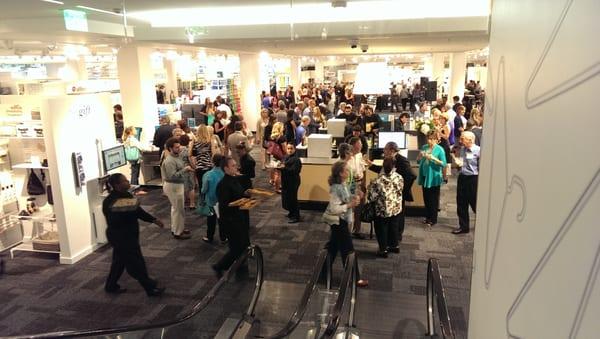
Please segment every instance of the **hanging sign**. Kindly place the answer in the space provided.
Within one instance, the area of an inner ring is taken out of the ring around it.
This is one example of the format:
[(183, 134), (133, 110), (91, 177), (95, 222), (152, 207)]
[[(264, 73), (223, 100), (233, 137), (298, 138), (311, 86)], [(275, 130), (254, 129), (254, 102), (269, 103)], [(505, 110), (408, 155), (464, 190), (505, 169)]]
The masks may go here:
[(88, 25), (86, 12), (74, 10), (66, 9), (62, 11), (65, 23), (65, 28), (68, 30), (75, 31), (88, 32)]

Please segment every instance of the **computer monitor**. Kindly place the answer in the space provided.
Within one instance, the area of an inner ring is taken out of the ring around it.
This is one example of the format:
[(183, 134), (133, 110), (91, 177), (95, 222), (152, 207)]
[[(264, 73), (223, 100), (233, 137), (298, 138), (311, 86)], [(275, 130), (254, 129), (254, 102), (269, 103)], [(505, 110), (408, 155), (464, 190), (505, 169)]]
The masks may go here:
[(379, 132), (378, 139), (378, 147), (379, 149), (383, 149), (388, 142), (395, 142), (398, 146), (399, 149), (405, 149), (406, 147), (406, 136), (405, 132)]
[(105, 171), (107, 172), (126, 165), (127, 161), (125, 157), (125, 150), (123, 145), (119, 145), (102, 151), (103, 163)]

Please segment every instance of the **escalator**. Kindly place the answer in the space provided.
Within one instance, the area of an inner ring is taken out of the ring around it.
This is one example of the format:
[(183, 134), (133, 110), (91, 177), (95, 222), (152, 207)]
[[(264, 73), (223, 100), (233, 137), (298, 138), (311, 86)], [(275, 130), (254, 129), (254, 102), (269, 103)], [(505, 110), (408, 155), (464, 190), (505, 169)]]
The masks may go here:
[[(240, 338), (303, 338), (359, 338), (353, 325), (356, 297), (357, 264), (355, 254), (348, 255), (347, 263), (341, 277), (339, 289), (331, 289), (332, 275), (331, 265), (326, 250), (322, 250), (319, 255), (310, 278), (306, 284), (300, 284), (271, 281), (264, 281), (256, 307), (251, 308), (239, 318), (229, 318), (221, 328), (215, 338), (219, 339)], [(321, 272), (325, 272), (325, 282), (320, 280)], [(300, 294), (301, 298), (297, 299)]]
[[(307, 284), (294, 284), (264, 280), (262, 251), (259, 246), (252, 245), (241, 257), (237, 259), (228, 271), (208, 292), (204, 297), (182, 316), (174, 320), (142, 325), (130, 325), (103, 329), (63, 331), (39, 334), (5, 337), (13, 339), (80, 338), (150, 339), (159, 338), (332, 338), (357, 338), (358, 336), (353, 326), (356, 297), (357, 263), (354, 253), (348, 256), (347, 263), (341, 277), (339, 289), (331, 289), (331, 265), (325, 250), (320, 253)], [(324, 284), (319, 277), (324, 270), (326, 275)], [(254, 261), (256, 265), (248, 265), (249, 261)], [(302, 297), (297, 301), (299, 293)]]

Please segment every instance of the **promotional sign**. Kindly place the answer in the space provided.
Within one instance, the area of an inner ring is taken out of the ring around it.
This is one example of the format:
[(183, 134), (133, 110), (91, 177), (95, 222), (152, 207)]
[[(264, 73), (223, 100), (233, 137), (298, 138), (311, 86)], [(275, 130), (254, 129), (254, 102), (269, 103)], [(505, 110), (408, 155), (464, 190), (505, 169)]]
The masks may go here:
[(63, 15), (65, 23), (65, 28), (68, 30), (75, 31), (88, 32), (88, 27), (87, 16), (85, 12), (81, 11), (67, 9), (63, 11)]

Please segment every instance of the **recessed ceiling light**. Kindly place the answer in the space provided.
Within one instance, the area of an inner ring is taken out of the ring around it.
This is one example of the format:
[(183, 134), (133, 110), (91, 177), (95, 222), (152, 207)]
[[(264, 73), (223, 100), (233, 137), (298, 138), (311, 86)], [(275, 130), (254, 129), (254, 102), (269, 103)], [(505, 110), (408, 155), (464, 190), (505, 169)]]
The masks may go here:
[(52, 0), (42, 0), (40, 1), (51, 3), (62, 5), (64, 5), (64, 2), (60, 1)]

